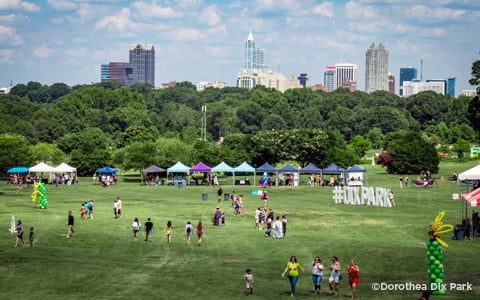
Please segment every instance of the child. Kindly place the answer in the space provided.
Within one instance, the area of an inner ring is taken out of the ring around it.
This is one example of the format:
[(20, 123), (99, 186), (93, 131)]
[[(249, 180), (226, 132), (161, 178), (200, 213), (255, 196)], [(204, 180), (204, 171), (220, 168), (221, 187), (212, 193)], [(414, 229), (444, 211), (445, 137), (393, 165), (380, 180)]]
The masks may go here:
[(244, 279), (246, 282), (246, 288), (245, 293), (246, 295), (251, 294), (253, 294), (253, 290), (254, 278), (251, 269), (247, 269), (244, 275)]
[(191, 237), (193, 230), (193, 226), (190, 221), (188, 221), (185, 228), (186, 237), (186, 241), (187, 245), (190, 245)]
[(167, 243), (170, 243), (171, 242), (171, 238), (173, 227), (171, 221), (169, 220), (166, 225), (165, 230), (167, 238)]
[(80, 211), (81, 213), (81, 218), (83, 221), (86, 217), (86, 210), (84, 204), (85, 203), (82, 203)]
[(202, 242), (203, 230), (202, 222), (200, 221), (199, 220), (197, 227), (198, 246), (200, 246)]
[(34, 236), (34, 227), (31, 227), (30, 229), (29, 238), (29, 242), (31, 247), (33, 246)]
[(282, 224), (282, 229), (283, 237), (284, 239), (286, 235), (287, 223), (287, 219), (285, 215), (283, 215), (281, 220)]

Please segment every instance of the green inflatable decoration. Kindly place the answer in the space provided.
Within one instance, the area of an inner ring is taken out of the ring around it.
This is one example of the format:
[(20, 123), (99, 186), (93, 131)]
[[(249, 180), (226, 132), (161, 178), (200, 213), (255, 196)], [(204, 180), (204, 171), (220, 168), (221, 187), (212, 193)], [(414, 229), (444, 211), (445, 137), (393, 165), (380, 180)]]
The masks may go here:
[(34, 190), (32, 194), (32, 201), (35, 202), (38, 198), (39, 202), (39, 206), (41, 209), (45, 209), (47, 208), (47, 204), (46, 195), (45, 185), (43, 182), (41, 183), (36, 182), (34, 185)]
[(448, 248), (448, 246), (444, 241), (440, 239), (440, 234), (442, 234), (453, 230), (453, 226), (448, 224), (443, 224), (441, 221), (445, 213), (440, 211), (432, 224), (430, 224), (430, 232), (429, 230), (430, 240), (426, 244), (428, 250), (427, 253), (427, 259), (429, 282), (432, 295), (444, 295), (445, 291), (443, 282), (444, 274), (444, 268), (442, 262), (443, 257), (442, 252), (442, 247)]

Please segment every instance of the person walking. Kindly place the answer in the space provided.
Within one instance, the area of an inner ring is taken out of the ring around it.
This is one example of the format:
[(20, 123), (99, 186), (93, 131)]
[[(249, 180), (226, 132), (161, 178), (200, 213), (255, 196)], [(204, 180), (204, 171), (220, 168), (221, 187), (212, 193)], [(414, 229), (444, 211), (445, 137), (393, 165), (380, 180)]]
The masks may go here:
[(118, 204), (116, 199), (115, 198), (113, 206), (114, 218), (117, 219), (118, 217)]
[(197, 225), (197, 232), (198, 242), (198, 246), (200, 246), (202, 242), (203, 234), (203, 226), (201, 221), (199, 221)]
[(294, 296), (296, 291), (296, 286), (299, 276), (299, 270), (303, 272), (304, 270), (297, 261), (296, 257), (295, 256), (291, 256), (289, 262), (288, 262), (286, 267), (282, 274), (282, 278), (284, 277), (287, 272), (288, 272), (288, 276), (291, 288), (291, 296)]
[(33, 242), (35, 237), (34, 232), (34, 227), (31, 227), (30, 230), (29, 235), (29, 239), (30, 247), (34, 246), (33, 245)]
[(76, 236), (76, 234), (74, 230), (74, 217), (71, 211), (68, 211), (67, 220), (68, 229), (67, 233), (66, 238), (70, 238), (71, 235)]
[(169, 243), (170, 245), (172, 232), (173, 230), (173, 226), (171, 221), (169, 220), (166, 225), (165, 230), (166, 235), (167, 239), (167, 243)]
[[(331, 272), (330, 274), (329, 281), (329, 294), (334, 294), (338, 297), (339, 291), (339, 285), (341, 277), (340, 269), (340, 262), (339, 262), (337, 257), (333, 255), (332, 259), (332, 263), (331, 263), (329, 268)], [(334, 290), (335, 287), (335, 292)]]
[(93, 200), (90, 200), (88, 204), (88, 215), (90, 219), (93, 219), (93, 212), (94, 204)]
[(189, 245), (190, 245), (191, 240), (191, 236), (193, 232), (193, 226), (190, 221), (188, 221), (185, 227), (186, 240), (186, 244)]
[(23, 226), (21, 220), (19, 220), (17, 221), (16, 232), (17, 232), (16, 241), (15, 247), (18, 247), (19, 241), (21, 241), (24, 248), (25, 244), (23, 237), (23, 231), (24, 233)]
[(139, 218), (135, 218), (132, 224), (133, 232), (133, 238), (134, 240), (138, 240), (139, 230), (140, 232), (141, 225), (138, 219)]
[(122, 214), (122, 201), (120, 197), (117, 197), (117, 214), (118, 218), (121, 218)]
[(283, 237), (282, 230), (282, 223), (279, 216), (277, 216), (273, 226), (273, 238), (281, 238)]
[(314, 286), (314, 292), (315, 294), (320, 293), (321, 288), (321, 284), (323, 276), (323, 265), (321, 262), (321, 260), (319, 256), (315, 257), (313, 262), (312, 265), (312, 279)]
[(347, 271), (349, 279), (349, 284), (351, 288), (352, 298), (353, 300), (356, 296), (356, 286), (357, 286), (359, 282), (359, 278), (358, 274), (360, 271), (359, 267), (358, 266), (353, 259), (351, 259), (350, 264), (347, 269)]
[(148, 218), (144, 225), (145, 225), (145, 232), (146, 234), (145, 241), (150, 241), (151, 243), (151, 236), (153, 228), (153, 223), (150, 218)]

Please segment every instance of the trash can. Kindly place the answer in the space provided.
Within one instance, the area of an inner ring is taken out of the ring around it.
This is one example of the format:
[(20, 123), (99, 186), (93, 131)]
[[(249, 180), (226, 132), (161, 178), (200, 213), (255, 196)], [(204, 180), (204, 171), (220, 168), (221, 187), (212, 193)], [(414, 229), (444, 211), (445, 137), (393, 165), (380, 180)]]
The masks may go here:
[(464, 231), (460, 229), (461, 230), (456, 230), (455, 233), (455, 239), (458, 240), (464, 240)]
[(177, 183), (177, 187), (180, 188), (184, 187), (183, 186), (183, 182), (179, 181)]
[(229, 197), (230, 199), (230, 194), (226, 193), (224, 195), (224, 201), (229, 201), (230, 200)]
[(206, 193), (202, 193), (202, 200), (204, 201), (208, 200), (208, 194)]

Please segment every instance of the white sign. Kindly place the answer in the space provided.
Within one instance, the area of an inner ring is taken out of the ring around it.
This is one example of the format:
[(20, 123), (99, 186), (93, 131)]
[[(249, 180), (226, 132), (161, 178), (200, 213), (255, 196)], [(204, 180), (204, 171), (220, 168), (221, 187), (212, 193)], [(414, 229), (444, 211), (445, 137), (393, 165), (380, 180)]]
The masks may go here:
[(363, 205), (371, 206), (392, 207), (392, 204), (389, 199), (390, 189), (377, 187), (376, 188), (370, 187), (344, 187), (336, 186), (332, 191), (335, 204)]

